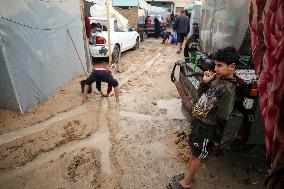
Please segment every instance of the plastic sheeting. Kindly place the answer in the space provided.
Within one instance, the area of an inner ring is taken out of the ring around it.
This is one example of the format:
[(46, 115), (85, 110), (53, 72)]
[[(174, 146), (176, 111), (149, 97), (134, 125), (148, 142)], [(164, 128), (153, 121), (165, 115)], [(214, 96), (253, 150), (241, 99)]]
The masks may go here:
[(80, 10), (80, 1), (76, 0), (50, 1), (26, 0), (1, 0), (0, 13), (0, 45), (1, 49), (0, 54), (0, 77), (1, 81), (0, 88), (0, 106), (4, 108), (24, 111), (29, 107), (36, 104), (41, 100), (46, 98), (57, 88), (65, 84), (72, 78), (77, 75), (82, 74), (82, 69), (71, 40), (67, 33), (67, 29), (69, 30), (75, 43), (82, 61), (85, 62), (81, 15)]
[(150, 3), (149, 5), (145, 0), (139, 0), (139, 8), (149, 11), (151, 7)]
[[(124, 17), (112, 7), (111, 6), (109, 10), (110, 14), (110, 17), (116, 19), (117, 21), (117, 25), (119, 29), (123, 31), (127, 31), (128, 29), (128, 20)], [(90, 13), (92, 17), (97, 18), (105, 18), (107, 17), (106, 10), (106, 6), (98, 4), (94, 4), (94, 5), (90, 7)]]
[(228, 46), (233, 46), (238, 49), (242, 43), (248, 27), (248, 17), (247, 0), (209, 0), (203, 3), (201, 13), (201, 45), (203, 50), (207, 52), (214, 52), (218, 49)]

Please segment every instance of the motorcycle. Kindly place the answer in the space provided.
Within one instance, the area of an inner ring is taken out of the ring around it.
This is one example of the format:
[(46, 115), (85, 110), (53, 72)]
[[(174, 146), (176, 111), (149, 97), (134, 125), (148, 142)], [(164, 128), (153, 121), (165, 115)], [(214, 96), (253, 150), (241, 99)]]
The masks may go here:
[[(237, 82), (236, 93), (236, 99), (233, 110), (228, 120), (220, 137), (219, 144), (220, 149), (230, 149), (233, 145), (259, 144), (264, 145), (264, 132), (262, 120), (259, 111), (257, 80), (254, 69), (252, 67), (251, 56), (247, 55), (241, 55), (235, 71), (234, 78), (235, 76)], [(186, 57), (182, 60), (176, 62), (171, 73), (171, 80), (175, 85), (181, 97), (182, 103), (186, 110), (190, 113), (195, 103), (197, 102), (198, 98), (197, 90), (202, 80), (204, 70), (210, 70), (214, 71), (215, 66), (211, 56), (195, 48), (195, 50), (191, 50), (190, 56)], [(177, 66), (179, 69), (179, 77), (175, 75)]]

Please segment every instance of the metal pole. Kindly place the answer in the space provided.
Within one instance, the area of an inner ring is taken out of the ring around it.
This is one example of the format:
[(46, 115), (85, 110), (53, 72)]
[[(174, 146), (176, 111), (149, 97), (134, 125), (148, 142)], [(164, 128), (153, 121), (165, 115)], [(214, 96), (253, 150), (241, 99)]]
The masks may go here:
[(111, 43), (110, 28), (110, 20), (109, 5), (109, 0), (106, 0), (106, 7), (107, 19), (107, 23), (108, 39), (108, 44), (109, 60), (109, 66), (111, 66), (112, 62), (112, 58)]

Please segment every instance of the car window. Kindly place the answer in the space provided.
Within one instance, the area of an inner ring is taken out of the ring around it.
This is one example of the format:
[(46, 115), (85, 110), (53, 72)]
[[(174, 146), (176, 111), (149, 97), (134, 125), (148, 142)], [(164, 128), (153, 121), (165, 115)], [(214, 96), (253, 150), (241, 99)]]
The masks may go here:
[(114, 31), (117, 32), (127, 32), (121, 27), (119, 27), (118, 22), (117, 20), (114, 20)]
[(94, 19), (96, 20), (91, 20), (91, 24), (92, 30), (96, 29), (95, 30), (107, 31), (107, 22), (106, 20), (102, 20)]
[(114, 20), (114, 30), (115, 32), (119, 32), (118, 23), (117, 25), (117, 20)]

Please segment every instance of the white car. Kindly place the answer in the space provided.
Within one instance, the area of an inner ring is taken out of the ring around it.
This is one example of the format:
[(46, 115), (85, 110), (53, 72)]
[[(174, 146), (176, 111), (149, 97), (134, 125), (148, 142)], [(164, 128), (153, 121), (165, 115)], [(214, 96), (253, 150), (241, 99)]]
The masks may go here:
[[(139, 48), (140, 41), (140, 37), (138, 33), (135, 31), (129, 30), (126, 28), (123, 29), (123, 27), (118, 27), (117, 20), (115, 19), (111, 19), (110, 26), (111, 49), (112, 55), (112, 63), (114, 64), (118, 63), (120, 53), (129, 49), (135, 49)], [(96, 18), (90, 17), (90, 21), (92, 25), (92, 31), (90, 39), (90, 44), (89, 49), (91, 56), (95, 58), (98, 57), (109, 57), (108, 43), (107, 20), (103, 18)]]

